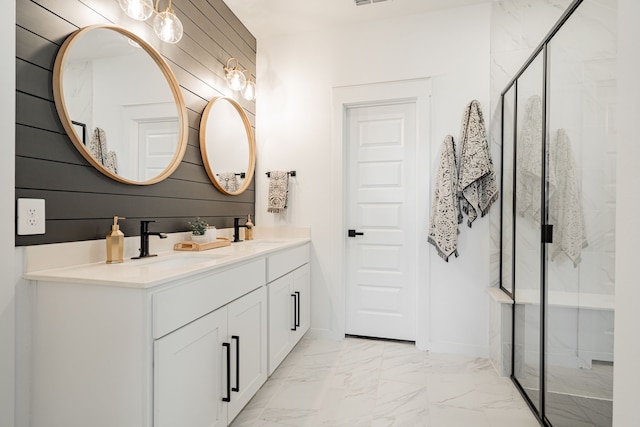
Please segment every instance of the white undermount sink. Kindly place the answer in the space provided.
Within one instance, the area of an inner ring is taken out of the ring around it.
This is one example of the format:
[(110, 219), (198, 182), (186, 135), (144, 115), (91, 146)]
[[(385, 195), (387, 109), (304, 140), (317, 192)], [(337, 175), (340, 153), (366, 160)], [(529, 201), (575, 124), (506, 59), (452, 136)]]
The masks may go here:
[(143, 267), (162, 270), (187, 267), (202, 264), (204, 264), (228, 256), (225, 254), (209, 254), (205, 255), (183, 254), (172, 255), (161, 257), (154, 257), (153, 259), (145, 260), (132, 260), (132, 262), (127, 264), (132, 267)]

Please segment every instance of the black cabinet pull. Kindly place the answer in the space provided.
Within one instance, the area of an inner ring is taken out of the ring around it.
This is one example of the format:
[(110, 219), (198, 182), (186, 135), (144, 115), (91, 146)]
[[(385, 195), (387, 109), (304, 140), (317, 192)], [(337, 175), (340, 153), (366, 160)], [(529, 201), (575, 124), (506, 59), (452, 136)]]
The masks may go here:
[(297, 297), (297, 303), (296, 318), (295, 325), (297, 327), (295, 328), (300, 327), (300, 312), (301, 308), (300, 293), (299, 291), (295, 291), (295, 293)]
[(226, 402), (230, 402), (231, 400), (231, 383), (230, 376), (231, 374), (230, 369), (231, 355), (230, 344), (228, 343), (222, 343), (222, 346), (226, 348), (226, 362), (227, 378), (227, 382), (226, 387), (227, 397), (222, 397), (222, 401)]
[(298, 309), (297, 306), (297, 299), (295, 294), (291, 294), (291, 297), (293, 297), (293, 306), (294, 312), (293, 310), (294, 320), (294, 324), (293, 328), (291, 328), (292, 331), (296, 331), (297, 329), (296, 318)]
[(240, 383), (240, 340), (239, 336), (232, 336), (232, 340), (236, 340), (236, 387), (232, 388), (232, 391), (236, 392), (240, 391), (239, 387)]
[(348, 237), (352, 237), (361, 236), (365, 234), (362, 232), (357, 232), (357, 231), (353, 229), (349, 229), (348, 232)]

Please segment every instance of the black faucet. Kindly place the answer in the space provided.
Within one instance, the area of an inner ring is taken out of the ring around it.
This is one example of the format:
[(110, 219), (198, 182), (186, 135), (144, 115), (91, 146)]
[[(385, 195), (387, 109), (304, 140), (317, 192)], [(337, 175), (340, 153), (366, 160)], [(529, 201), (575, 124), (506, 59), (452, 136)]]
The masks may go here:
[(149, 254), (149, 236), (153, 235), (157, 236), (162, 239), (166, 238), (168, 236), (166, 234), (158, 232), (148, 232), (148, 224), (156, 221), (150, 220), (142, 220), (140, 223), (140, 251), (140, 255), (136, 257), (132, 257), (132, 259), (141, 259), (141, 258), (157, 256), (157, 254)]
[(246, 228), (246, 225), (241, 225), (240, 226), (239, 221), (244, 218), (234, 218), (234, 238), (233, 242), (241, 242), (240, 238), (240, 230), (238, 230), (242, 227)]

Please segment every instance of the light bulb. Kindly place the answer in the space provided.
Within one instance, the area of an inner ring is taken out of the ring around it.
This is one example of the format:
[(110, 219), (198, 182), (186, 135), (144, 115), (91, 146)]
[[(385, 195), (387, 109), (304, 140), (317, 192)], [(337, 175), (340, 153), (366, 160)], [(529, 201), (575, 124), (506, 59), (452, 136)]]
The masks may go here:
[(154, 8), (152, 0), (118, 0), (118, 2), (123, 11), (130, 17), (136, 20), (143, 21), (149, 18), (154, 12)]
[(154, 19), (153, 27), (156, 34), (163, 41), (169, 43), (177, 43), (182, 38), (183, 32), (183, 26), (178, 17), (174, 14), (172, 10), (168, 8), (165, 11), (158, 13)]
[(246, 84), (245, 88), (242, 91), (242, 95), (246, 100), (251, 101), (255, 100), (256, 96), (256, 85), (254, 81), (250, 79), (249, 79)]
[(227, 83), (230, 88), (235, 91), (239, 91), (243, 89), (247, 82), (246, 75), (245, 77), (244, 73), (237, 69), (230, 69), (226, 75)]

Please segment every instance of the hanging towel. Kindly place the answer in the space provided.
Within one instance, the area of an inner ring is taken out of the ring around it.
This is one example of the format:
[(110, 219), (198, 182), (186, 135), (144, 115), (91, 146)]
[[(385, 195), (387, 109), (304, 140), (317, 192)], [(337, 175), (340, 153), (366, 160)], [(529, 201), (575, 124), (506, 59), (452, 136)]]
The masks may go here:
[(479, 215), (484, 216), (488, 211), (490, 207), (498, 198), (497, 184), (487, 140), (485, 126), (480, 104), (477, 100), (473, 100), (466, 106), (463, 118), (460, 141), (461, 145), (461, 152), (459, 166), (458, 189), (463, 211), (468, 215), (468, 226), (471, 227), (472, 223)]
[(581, 250), (589, 245), (587, 241), (581, 189), (578, 177), (578, 172), (575, 160), (573, 156), (569, 138), (565, 129), (558, 129), (555, 143), (550, 146), (549, 170), (554, 172), (555, 181), (550, 187), (550, 194), (549, 209), (550, 221), (554, 226), (554, 233), (550, 259), (554, 260), (560, 253), (565, 253), (573, 263), (575, 268), (581, 261)]
[(117, 175), (117, 160), (116, 153), (112, 151), (108, 152), (107, 145), (106, 134), (104, 130), (98, 127), (96, 127), (93, 132), (89, 148), (91, 155), (108, 170)]
[(218, 174), (217, 180), (224, 190), (228, 192), (237, 192), (240, 186), (236, 174), (233, 172), (225, 172)]
[(452, 254), (458, 257), (457, 244), (458, 224), (462, 222), (462, 216), (459, 209), (459, 201), (456, 186), (457, 176), (455, 144), (452, 135), (447, 135), (442, 145), (439, 165), (435, 183), (435, 187), (430, 218), (428, 242), (434, 245), (439, 256), (448, 262), (448, 258)]
[[(517, 144), (517, 154), (516, 169), (517, 173), (516, 186), (516, 210), (519, 215), (529, 218), (536, 224), (541, 224), (541, 212), (542, 150), (542, 102), (539, 96), (533, 95), (526, 102)], [(552, 188), (555, 184), (555, 171), (550, 167), (548, 180)]]
[(270, 174), (268, 196), (268, 212), (275, 213), (280, 213), (285, 209), (287, 204), (288, 182), (289, 174), (285, 171), (271, 171)]

